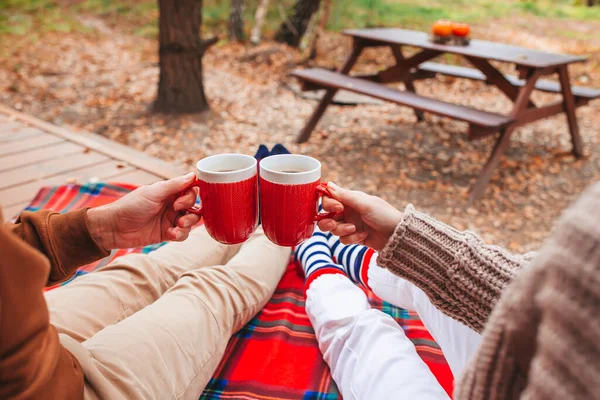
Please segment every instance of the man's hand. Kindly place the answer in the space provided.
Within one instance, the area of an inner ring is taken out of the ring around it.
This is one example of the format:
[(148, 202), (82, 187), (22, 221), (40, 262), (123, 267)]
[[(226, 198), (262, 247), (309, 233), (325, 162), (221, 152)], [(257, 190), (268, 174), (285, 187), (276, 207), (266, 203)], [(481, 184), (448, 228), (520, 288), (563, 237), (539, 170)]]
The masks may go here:
[(196, 192), (194, 188), (189, 190), (180, 198), (179, 193), (187, 188), (195, 179), (194, 172), (183, 176), (141, 187), (137, 189), (111, 204), (88, 210), (88, 220), (91, 233), (98, 243), (106, 249), (137, 247), (169, 240), (174, 241), (182, 241), (186, 239), (192, 227), (199, 222), (200, 217), (193, 214), (185, 214), (186, 210), (194, 205), (196, 198)]
[(330, 182), (328, 186), (333, 198), (323, 197), (323, 207), (325, 211), (338, 213), (333, 219), (325, 219), (319, 222), (319, 228), (324, 231), (329, 231), (338, 236), (343, 244), (362, 243), (378, 251), (382, 250), (388, 242), (396, 227), (403, 218), (403, 213), (379, 197), (369, 195), (363, 192), (344, 189)]

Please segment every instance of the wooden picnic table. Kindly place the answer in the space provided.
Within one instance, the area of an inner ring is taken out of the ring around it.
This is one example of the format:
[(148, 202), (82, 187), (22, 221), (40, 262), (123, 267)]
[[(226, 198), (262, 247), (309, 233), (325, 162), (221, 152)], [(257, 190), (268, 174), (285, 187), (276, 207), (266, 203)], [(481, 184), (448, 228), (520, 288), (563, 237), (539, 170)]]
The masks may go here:
[[(508, 145), (516, 127), (563, 112), (567, 116), (573, 147), (573, 154), (579, 158), (584, 154), (575, 112), (575, 109), (600, 96), (600, 90), (569, 85), (568, 64), (585, 61), (584, 57), (543, 52), (515, 46), (473, 39), (467, 46), (437, 44), (431, 41), (427, 33), (394, 28), (347, 30), (343, 33), (353, 38), (352, 49), (346, 60), (335, 72), (317, 68), (293, 71), (292, 75), (300, 80), (303, 90), (327, 89), (319, 104), (296, 140), (300, 143), (305, 142), (339, 89), (351, 91), (413, 108), (418, 120), (423, 120), (424, 111), (467, 122), (469, 138), (476, 139), (491, 135), (499, 134), (497, 141), (471, 192), (469, 204), (481, 196)], [(432, 78), (439, 74), (483, 81), (496, 87), (514, 102), (512, 110), (506, 115), (489, 112), (418, 95), (415, 91), (414, 81)], [(348, 76), (364, 48), (370, 47), (390, 47), (396, 64), (376, 74)], [(463, 67), (440, 64), (428, 61), (445, 53), (455, 54), (463, 57), (476, 68)], [(564, 97), (560, 101), (539, 107), (530, 99), (533, 89), (560, 94)], [(515, 64), (519, 77), (505, 75), (489, 62), (494, 61)], [(403, 50), (408, 46), (420, 48), (421, 51), (407, 58)], [(384, 85), (393, 82), (403, 82), (406, 90), (400, 91)], [(559, 83), (540, 79), (540, 77), (557, 73), (559, 78)]]

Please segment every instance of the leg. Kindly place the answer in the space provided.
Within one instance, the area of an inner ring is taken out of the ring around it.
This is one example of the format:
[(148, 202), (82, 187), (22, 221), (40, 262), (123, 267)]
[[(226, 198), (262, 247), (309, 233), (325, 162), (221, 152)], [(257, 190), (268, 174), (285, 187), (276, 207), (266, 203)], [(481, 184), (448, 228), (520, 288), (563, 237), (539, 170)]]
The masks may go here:
[(339, 274), (326, 274), (314, 280), (307, 291), (306, 310), (315, 330), (320, 349), (343, 396), (348, 399), (411, 399), (448, 399), (447, 395), (429, 369), (419, 356), (412, 342), (407, 338), (402, 329), (391, 317), (377, 310), (371, 309), (365, 294), (347, 278)]
[(421, 398), (447, 398), (445, 393), (417, 353), (412, 343), (392, 318), (380, 311), (371, 309), (364, 293), (352, 281), (363, 283), (368, 278), (362, 272), (367, 270), (373, 251), (361, 245), (343, 246), (335, 236), (318, 231), (313, 236), (298, 247), (296, 255), (305, 273), (307, 290), (306, 310), (314, 328), (321, 351), (332, 372), (333, 377), (345, 398), (354, 399)]
[[(397, 65), (401, 65), (405, 60), (402, 50), (400, 46), (391, 46), (392, 52), (396, 61)], [(409, 71), (404, 80), (404, 82), (407, 90), (411, 92), (416, 93), (413, 80)], [(424, 121), (424, 113), (419, 110), (414, 110), (415, 115), (418, 121)]]
[(573, 145), (573, 154), (577, 157), (583, 157), (583, 147), (579, 131), (578, 123), (576, 117), (576, 111), (575, 100), (571, 90), (567, 66), (565, 65), (559, 68), (559, 75), (563, 98), (563, 101), (566, 113)]
[[(363, 245), (343, 245), (336, 236), (329, 234), (323, 234), (327, 239), (327, 243), (331, 249), (331, 255), (340, 265), (346, 275), (353, 281), (372, 290), (380, 298), (398, 307), (417, 312), (426, 327), (440, 346), (446, 358), (455, 377), (458, 377), (466, 364), (477, 349), (481, 339), (480, 335), (463, 324), (449, 317), (438, 310), (433, 306), (424, 292), (411, 283), (376, 265), (377, 253)], [(310, 274), (310, 261), (307, 256), (315, 246), (313, 245), (304, 252), (301, 262), (306, 263), (305, 270)], [(319, 238), (313, 237), (310, 241), (315, 241)]]
[(80, 342), (88, 339), (106, 326), (114, 324), (155, 301), (174, 284), (182, 273), (205, 266), (222, 264), (230, 252), (238, 250), (239, 246), (230, 248), (215, 241), (209, 235), (202, 225), (194, 230), (186, 241), (169, 243), (149, 254), (133, 254), (124, 256), (94, 272), (79, 278), (66, 286), (49, 291), (45, 295), (50, 313), (50, 321), (59, 331)]
[(510, 126), (501, 131), (500, 135), (494, 146), (492, 152), (485, 165), (481, 171), (474, 185), (468, 202), (468, 207), (481, 197), (495, 169), (501, 161), (502, 156), (508, 147), (513, 130), (514, 132), (514, 127)]
[(116, 324), (107, 327), (82, 344), (91, 355), (94, 364), (85, 371), (87, 375), (101, 374), (124, 399), (166, 399), (170, 398), (197, 399), (221, 360), (230, 337), (246, 323), (266, 304), (276, 287), (288, 264), (290, 250), (274, 245), (267, 239), (260, 229), (243, 245), (238, 253), (224, 266), (202, 268), (184, 273), (174, 286), (154, 303)]
[(296, 141), (298, 143), (302, 143), (306, 142), (309, 138), (312, 132), (328, 106), (337, 92), (337, 90), (333, 89), (328, 89), (323, 96), (320, 101), (317, 107), (306, 124), (301, 131)]
[(369, 284), (375, 294), (383, 300), (402, 308), (416, 311), (427, 329), (439, 345), (455, 377), (459, 377), (464, 369), (467, 363), (473, 356), (477, 350), (481, 341), (481, 335), (459, 322), (442, 313), (431, 302), (424, 292), (411, 283), (376, 265), (371, 265), (368, 272)]
[[(296, 143), (303, 143), (307, 141), (316, 125), (324, 113), (326, 109), (331, 102), (337, 91), (337, 89), (328, 89), (320, 101), (319, 104), (298, 136)], [(351, 53), (348, 57), (345, 62), (338, 70), (339, 73), (348, 74), (362, 51), (362, 46), (361, 46), (355, 42), (352, 49)]]
[[(485, 187), (491, 178), (494, 170), (498, 165), (504, 152), (508, 147), (511, 136), (515, 128), (514, 125), (509, 125), (501, 131), (500, 135), (489, 158), (476, 181), (470, 196), (468, 203), (468, 207), (479, 198), (483, 194)], [(529, 103), (531, 94), (539, 77), (545, 72), (543, 69), (535, 69), (530, 75), (525, 84), (520, 90), (515, 100), (515, 103), (511, 111), (510, 116), (517, 122), (519, 117), (526, 110)]]

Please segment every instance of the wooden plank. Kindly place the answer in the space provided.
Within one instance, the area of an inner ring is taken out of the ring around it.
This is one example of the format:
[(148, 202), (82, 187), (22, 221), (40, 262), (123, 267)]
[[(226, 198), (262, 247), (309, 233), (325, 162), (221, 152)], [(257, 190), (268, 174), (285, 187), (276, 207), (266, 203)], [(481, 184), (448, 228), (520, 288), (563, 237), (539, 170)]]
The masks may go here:
[(10, 142), (16, 141), (38, 136), (43, 135), (43, 131), (33, 128), (29, 128), (25, 127), (22, 129), (17, 129), (13, 131), (0, 131), (0, 144)]
[[(437, 73), (445, 75), (474, 80), (487, 81), (486, 76), (478, 70), (473, 68), (450, 65), (431, 62), (425, 62), (420, 64), (417, 71), (433, 73)], [(571, 86), (572, 91), (574, 96), (585, 99), (592, 100), (600, 97), (600, 90), (594, 88), (578, 86)], [(538, 80), (535, 89), (545, 92), (556, 93), (561, 93), (562, 90), (559, 83), (548, 80)], [(509, 81), (513, 85), (522, 87), (526, 81), (511, 75), (504, 75), (505, 79)]]
[(28, 203), (29, 202), (21, 202), (21, 203), (13, 205), (14, 206), (3, 207), (2, 212), (3, 210), (4, 221), (10, 221), (12, 218), (17, 216), (21, 211), (27, 207)]
[(14, 170), (11, 170), (0, 173), (0, 188), (5, 188), (16, 185), (20, 185), (24, 183), (60, 174), (69, 171), (81, 169), (91, 165), (98, 164), (108, 159), (106, 156), (95, 152), (82, 153), (84, 152), (64, 158), (48, 160), (44, 162)]
[(120, 183), (126, 183), (140, 185), (144, 185), (153, 183), (163, 179), (162, 178), (153, 174), (141, 170), (137, 170), (129, 172), (116, 176), (112, 177), (106, 181)]
[(436, 73), (440, 74), (445, 75), (474, 80), (485, 81), (487, 76), (480, 71), (474, 68), (458, 66), (433, 62), (425, 62), (418, 66), (419, 70)]
[(136, 168), (119, 161), (113, 160), (108, 160), (94, 165), (74, 171), (68, 171), (54, 176), (50, 178), (42, 178), (20, 185), (0, 190), (0, 204), (11, 206), (13, 205), (31, 201), (38, 192), (40, 188), (50, 186), (61, 185), (69, 183), (85, 183), (91, 180), (106, 181), (111, 180), (115, 177), (137, 171)]
[[(407, 76), (414, 81), (425, 80), (435, 78), (437, 74), (433, 72), (412, 68), (409, 74), (404, 73), (394, 74), (391, 73), (395, 71), (400, 71), (400, 69), (394, 66), (376, 74), (360, 74), (352, 75), (352, 77), (365, 80), (382, 83), (390, 83), (401, 82)], [(318, 90), (322, 89), (317, 85), (313, 85), (307, 82), (302, 87), (302, 91)]]
[[(590, 100), (600, 98), (600, 90), (595, 88), (578, 86), (573, 86), (572, 84), (571, 88), (573, 95)], [(554, 93), (561, 93), (562, 89), (559, 83), (547, 80), (539, 80), (536, 85), (536, 89), (542, 91)], [(517, 77), (510, 77), (513, 81), (513, 82), (517, 81)], [(518, 84), (523, 85), (522, 81), (519, 80)]]
[(414, 31), (395, 28), (378, 28), (376, 29), (357, 29), (345, 30), (343, 33), (366, 43), (372, 42), (376, 45), (403, 45), (438, 51), (444, 53), (449, 53), (511, 63), (527, 67), (539, 68), (564, 65), (571, 63), (586, 61), (584, 57), (562, 54), (549, 53), (516, 46), (479, 40), (471, 40), (469, 46), (461, 46), (437, 44), (431, 41), (428, 34), (424, 32)]
[(304, 70), (295, 70), (290, 74), (301, 79), (307, 80), (327, 88), (342, 89), (370, 96), (379, 99), (393, 102), (416, 109), (468, 122), (476, 125), (493, 128), (500, 128), (508, 125), (515, 118), (450, 103), (417, 95), (410, 92), (400, 91), (375, 83), (354, 78), (329, 71), (316, 68)]
[(28, 165), (35, 164), (54, 158), (58, 158), (84, 151), (84, 148), (76, 144), (66, 141), (62, 141), (51, 145), (14, 154), (9, 154), (4, 156), (0, 156), (0, 172), (18, 168)]
[(168, 179), (180, 175), (183, 171), (166, 162), (148, 156), (142, 153), (123, 145), (114, 142), (95, 134), (85, 133), (75, 133), (69, 130), (43, 121), (31, 116), (0, 105), (0, 112), (8, 115), (26, 123), (31, 126), (35, 127), (64, 139), (94, 150), (109, 157), (124, 160), (133, 165), (152, 174)]
[(27, 126), (21, 123), (16, 122), (12, 121), (11, 121), (4, 123), (0, 122), (0, 136), (6, 135), (10, 135), (12, 133), (19, 131), (19, 130), (27, 128)]
[(8, 120), (0, 122), (0, 131), (6, 131), (10, 132), (20, 128), (24, 126), (23, 124), (14, 120)]
[(0, 156), (17, 153), (46, 146), (52, 144), (54, 144), (65, 141), (63, 139), (54, 135), (47, 134), (43, 134), (43, 135), (30, 138), (21, 141), (17, 141), (5, 143), (0, 144)]

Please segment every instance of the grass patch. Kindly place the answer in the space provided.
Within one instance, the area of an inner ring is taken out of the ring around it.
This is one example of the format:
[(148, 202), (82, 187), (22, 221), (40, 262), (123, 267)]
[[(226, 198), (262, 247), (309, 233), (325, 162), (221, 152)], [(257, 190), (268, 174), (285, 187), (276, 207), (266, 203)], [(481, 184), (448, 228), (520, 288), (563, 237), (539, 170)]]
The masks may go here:
[(52, 0), (0, 0), (0, 34), (5, 34), (23, 36), (33, 31), (43, 32), (50, 31), (67, 32), (79, 27), (69, 15), (63, 15), (59, 7)]
[[(474, 23), (503, 17), (529, 15), (550, 18), (582, 20), (600, 20), (600, 7), (585, 7), (579, 0), (366, 0), (334, 0), (329, 22), (328, 29), (337, 31), (347, 28), (357, 28), (387, 26), (397, 26), (425, 30), (437, 19), (448, 19)], [(138, 35), (146, 37), (156, 37), (158, 30), (158, 8), (156, 0), (86, 0), (69, 7), (59, 7), (54, 0), (0, 0), (0, 35), (26, 35), (33, 32), (40, 33), (51, 31), (66, 32), (84, 29), (77, 21), (77, 15), (83, 13), (110, 18), (111, 22)], [(226, 31), (230, 2), (221, 0), (205, 0), (203, 10), (204, 30), (224, 37)], [(267, 37), (277, 29), (296, 0), (270, 1), (265, 29)], [(254, 23), (254, 11), (259, 0), (248, 0), (245, 13), (246, 29), (248, 33)]]
[(329, 28), (333, 30), (339, 30), (350, 27), (356, 28), (380, 26), (399, 26), (417, 29), (427, 29), (434, 22), (439, 19), (448, 19), (473, 23), (514, 15), (531, 15), (550, 18), (564, 18), (580, 20), (600, 20), (600, 7), (589, 7), (573, 5), (572, 0), (507, 0), (503, 1), (485, 0), (431, 0), (426, 2), (414, 0), (353, 0), (346, 2), (334, 2), (333, 10), (329, 24)]
[(518, 6), (523, 13), (529, 14), (542, 17), (562, 19), (587, 20), (600, 20), (600, 7), (587, 7), (582, 4), (576, 5), (571, 1), (557, 0), (559, 1), (525, 0), (517, 3)]

